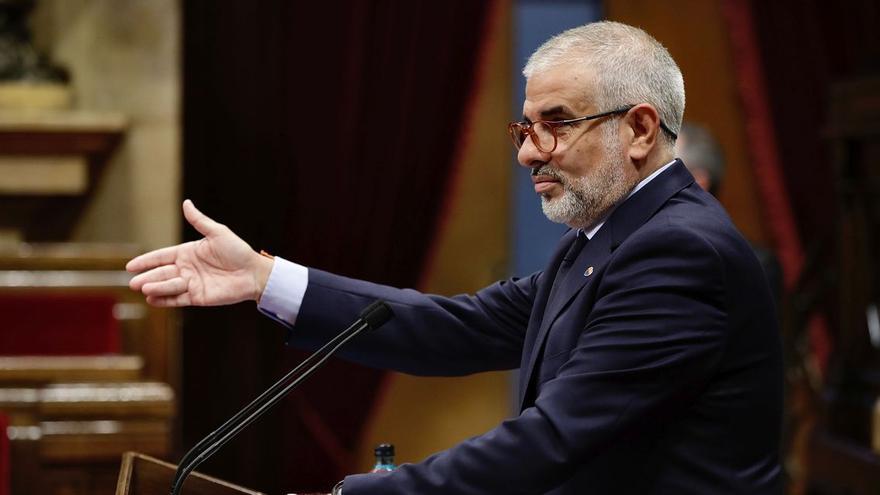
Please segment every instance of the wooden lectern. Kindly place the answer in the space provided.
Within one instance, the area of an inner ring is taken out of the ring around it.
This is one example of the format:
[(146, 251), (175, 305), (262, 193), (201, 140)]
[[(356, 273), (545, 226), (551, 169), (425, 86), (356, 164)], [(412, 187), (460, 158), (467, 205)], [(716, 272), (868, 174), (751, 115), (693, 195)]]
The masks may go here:
[[(145, 455), (133, 452), (126, 452), (123, 456), (117, 487), (116, 495), (166, 495), (170, 493), (171, 485), (177, 466)], [(184, 495), (265, 495), (259, 492), (254, 491), (208, 476), (193, 472), (186, 481), (181, 492)]]

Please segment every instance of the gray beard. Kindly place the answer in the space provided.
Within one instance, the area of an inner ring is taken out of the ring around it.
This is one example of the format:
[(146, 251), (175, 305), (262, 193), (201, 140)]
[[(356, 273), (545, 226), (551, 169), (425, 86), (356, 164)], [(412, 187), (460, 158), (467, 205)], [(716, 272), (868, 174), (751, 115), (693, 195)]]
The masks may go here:
[(610, 126), (610, 132), (603, 132), (604, 154), (606, 159), (587, 175), (571, 179), (564, 178), (548, 165), (539, 169), (539, 174), (549, 175), (560, 181), (564, 191), (561, 196), (554, 198), (541, 195), (543, 213), (551, 221), (565, 224), (573, 228), (585, 229), (594, 225), (608, 213), (612, 207), (625, 197), (636, 185), (632, 180), (628, 180), (624, 171), (625, 161), (623, 154), (616, 147), (616, 127)]

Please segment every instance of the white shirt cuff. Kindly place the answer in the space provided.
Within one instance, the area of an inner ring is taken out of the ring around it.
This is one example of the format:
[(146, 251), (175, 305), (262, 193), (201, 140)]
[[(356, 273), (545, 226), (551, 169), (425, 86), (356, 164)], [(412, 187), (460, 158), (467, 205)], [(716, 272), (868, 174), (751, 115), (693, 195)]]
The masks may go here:
[(276, 256), (273, 267), (257, 307), (260, 311), (287, 326), (293, 325), (299, 312), (308, 283), (308, 268)]

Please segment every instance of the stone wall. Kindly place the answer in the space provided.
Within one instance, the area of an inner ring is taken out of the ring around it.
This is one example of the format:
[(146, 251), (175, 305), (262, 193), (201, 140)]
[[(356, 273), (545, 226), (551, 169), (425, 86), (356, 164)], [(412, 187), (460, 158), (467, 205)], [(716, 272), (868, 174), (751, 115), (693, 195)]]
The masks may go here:
[(75, 109), (122, 112), (129, 120), (129, 129), (124, 140), (107, 166), (96, 191), (73, 234), (73, 241), (100, 242), (133, 242), (147, 249), (178, 242), (180, 229), (180, 102), (181, 96), (180, 57), (181, 50), (180, 9), (177, 0), (40, 0), (31, 20), (37, 45), (54, 60), (71, 70)]

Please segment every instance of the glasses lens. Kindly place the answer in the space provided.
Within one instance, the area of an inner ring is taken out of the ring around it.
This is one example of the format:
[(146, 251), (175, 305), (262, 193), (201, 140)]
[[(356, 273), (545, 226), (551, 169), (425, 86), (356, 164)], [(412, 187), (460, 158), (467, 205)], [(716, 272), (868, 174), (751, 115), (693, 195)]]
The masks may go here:
[(516, 123), (511, 123), (508, 127), (509, 134), (516, 148), (519, 149), (523, 143), (526, 138), (526, 134), (521, 123)]
[(539, 121), (532, 124), (532, 133), (536, 140), (538, 149), (545, 152), (553, 151), (555, 147), (555, 135), (551, 126), (543, 121)]

